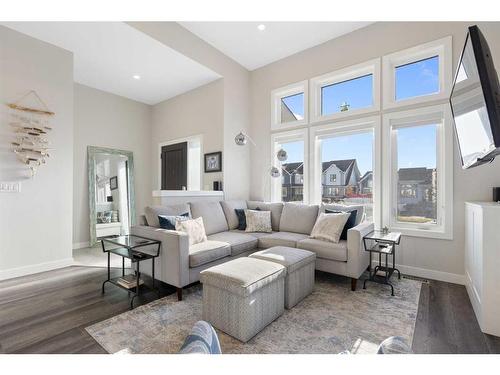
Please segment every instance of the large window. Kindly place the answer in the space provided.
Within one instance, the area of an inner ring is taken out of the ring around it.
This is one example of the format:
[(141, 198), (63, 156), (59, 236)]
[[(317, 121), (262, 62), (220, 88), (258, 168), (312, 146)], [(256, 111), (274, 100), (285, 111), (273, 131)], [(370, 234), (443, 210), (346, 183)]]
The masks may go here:
[(452, 149), (453, 135), (448, 106), (442, 105), (400, 112), (394, 112), (384, 116), (384, 139), (390, 140), (389, 146), (384, 148), (384, 168), (388, 173), (388, 178), (384, 180), (384, 224), (396, 230), (400, 230), (409, 235), (420, 235), (437, 238), (451, 238), (452, 206)]
[(271, 95), (272, 103), (272, 120), (271, 127), (275, 130), (282, 130), (290, 127), (294, 127), (307, 124), (308, 120), (308, 108), (307, 103), (308, 99), (307, 95), (308, 81), (303, 81), (273, 91)]
[(451, 51), (452, 45), (451, 37), (441, 39), (394, 53), (383, 57), (383, 96), (384, 108), (391, 108), (412, 105), (440, 99), (444, 99), (448, 97), (452, 79), (452, 60)]
[(374, 220), (377, 214), (373, 211), (378, 212), (378, 208), (374, 210), (374, 197), (378, 192), (378, 184), (374, 177), (378, 177), (378, 172), (376, 155), (380, 150), (378, 146), (379, 132), (379, 118), (371, 117), (359, 120), (338, 122), (334, 124), (327, 124), (313, 128), (311, 135), (311, 147), (314, 151), (315, 157), (313, 177), (314, 185), (313, 201), (319, 201), (325, 203), (338, 203), (346, 205), (364, 205), (367, 220)]
[(379, 102), (380, 97), (379, 93), (380, 89), (380, 59), (375, 59), (364, 63), (333, 72), (311, 79), (311, 87), (312, 105), (311, 112), (312, 122), (329, 121), (339, 118), (347, 117), (354, 114), (360, 114), (372, 112), (378, 110), (380, 106)]
[(397, 202), (397, 221), (405, 223), (422, 223), (437, 224), (437, 184), (438, 180), (437, 159), (437, 124), (428, 124), (424, 125), (408, 126), (394, 129), (396, 138), (395, 142), (397, 163)]
[[(272, 201), (295, 202), (301, 202), (308, 201), (303, 192), (307, 191), (307, 160), (306, 162), (307, 135), (307, 131), (295, 131), (282, 133), (273, 136), (272, 149), (273, 165), (280, 169), (281, 177), (272, 177)], [(276, 156), (277, 152), (281, 150), (285, 150), (288, 158), (284, 161), (279, 161)]]

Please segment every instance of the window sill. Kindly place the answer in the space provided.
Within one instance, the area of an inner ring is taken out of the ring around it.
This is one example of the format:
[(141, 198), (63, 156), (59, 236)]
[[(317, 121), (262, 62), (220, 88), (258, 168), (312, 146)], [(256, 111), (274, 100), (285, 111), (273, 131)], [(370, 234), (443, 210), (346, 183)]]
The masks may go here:
[(448, 240), (453, 240), (453, 234), (442, 229), (422, 229), (403, 227), (398, 227), (396, 224), (390, 227), (390, 231), (395, 231), (400, 232), (405, 236), (416, 237), (437, 239)]

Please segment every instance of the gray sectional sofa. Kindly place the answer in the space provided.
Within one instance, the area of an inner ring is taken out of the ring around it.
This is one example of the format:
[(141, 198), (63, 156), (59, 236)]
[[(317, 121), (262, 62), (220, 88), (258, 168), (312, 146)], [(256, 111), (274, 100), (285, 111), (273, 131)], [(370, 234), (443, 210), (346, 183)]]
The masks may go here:
[[(240, 257), (247, 256), (256, 251), (274, 246), (285, 246), (305, 249), (316, 253), (316, 269), (350, 277), (352, 290), (356, 290), (356, 281), (369, 265), (368, 253), (363, 248), (362, 237), (373, 230), (373, 223), (363, 221), (364, 206), (347, 206), (358, 210), (356, 226), (348, 230), (347, 239), (336, 243), (308, 238), (318, 215), (326, 209), (345, 209), (345, 206), (333, 205), (310, 205), (291, 203), (269, 203), (256, 201), (234, 200), (217, 202), (210, 201), (168, 206), (146, 207), (143, 225), (132, 226), (131, 234), (152, 238), (162, 241), (161, 254), (156, 260), (156, 278), (177, 288), (178, 299), (182, 300), (182, 288), (200, 280), (200, 272), (215, 265)], [(208, 241), (190, 246), (188, 236), (183, 232), (161, 229), (159, 224), (158, 215), (178, 215), (188, 212), (194, 219), (202, 216)], [(259, 209), (271, 211), (272, 233), (249, 233), (238, 229), (238, 218), (234, 210), (239, 208)], [(141, 271), (149, 275), (151, 270), (147, 268), (149, 262), (144, 262)]]

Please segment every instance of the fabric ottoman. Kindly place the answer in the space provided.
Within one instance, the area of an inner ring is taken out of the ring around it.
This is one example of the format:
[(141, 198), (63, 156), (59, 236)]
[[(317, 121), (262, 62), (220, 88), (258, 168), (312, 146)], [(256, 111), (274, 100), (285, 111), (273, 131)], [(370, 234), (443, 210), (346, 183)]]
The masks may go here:
[(285, 290), (285, 307), (289, 310), (313, 291), (315, 276), (315, 264), (316, 254), (306, 250), (282, 246), (276, 246), (268, 249), (253, 253), (249, 257), (263, 260), (280, 264), (286, 267)]
[(245, 343), (249, 340), (284, 312), (284, 281), (286, 270), (283, 265), (254, 258), (243, 257), (206, 269), (200, 273), (200, 279), (203, 284), (203, 296), (202, 311), (203, 319), (222, 331)]

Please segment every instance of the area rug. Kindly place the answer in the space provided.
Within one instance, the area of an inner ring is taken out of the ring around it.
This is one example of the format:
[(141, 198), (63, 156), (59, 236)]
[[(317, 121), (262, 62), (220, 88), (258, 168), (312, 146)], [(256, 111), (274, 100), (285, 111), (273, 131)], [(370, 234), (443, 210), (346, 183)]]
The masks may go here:
[[(362, 281), (356, 292), (351, 292), (349, 279), (317, 272), (314, 292), (290, 310), (285, 310), (284, 314), (268, 326), (248, 342), (243, 343), (218, 330), (223, 353), (261, 354), (266, 353), (324, 353), (333, 354), (348, 350), (352, 353), (375, 353), (379, 343), (389, 336), (401, 336), (411, 345), (417, 313), (421, 282), (403, 278), (399, 280), (394, 276), (395, 296), (391, 297), (389, 287), (373, 283), (367, 283), (367, 289), (362, 289)], [(197, 285), (185, 290), (183, 301), (178, 302), (174, 294), (85, 328), (88, 332), (108, 353), (177, 353), (194, 323), (202, 318), (202, 285)]]

